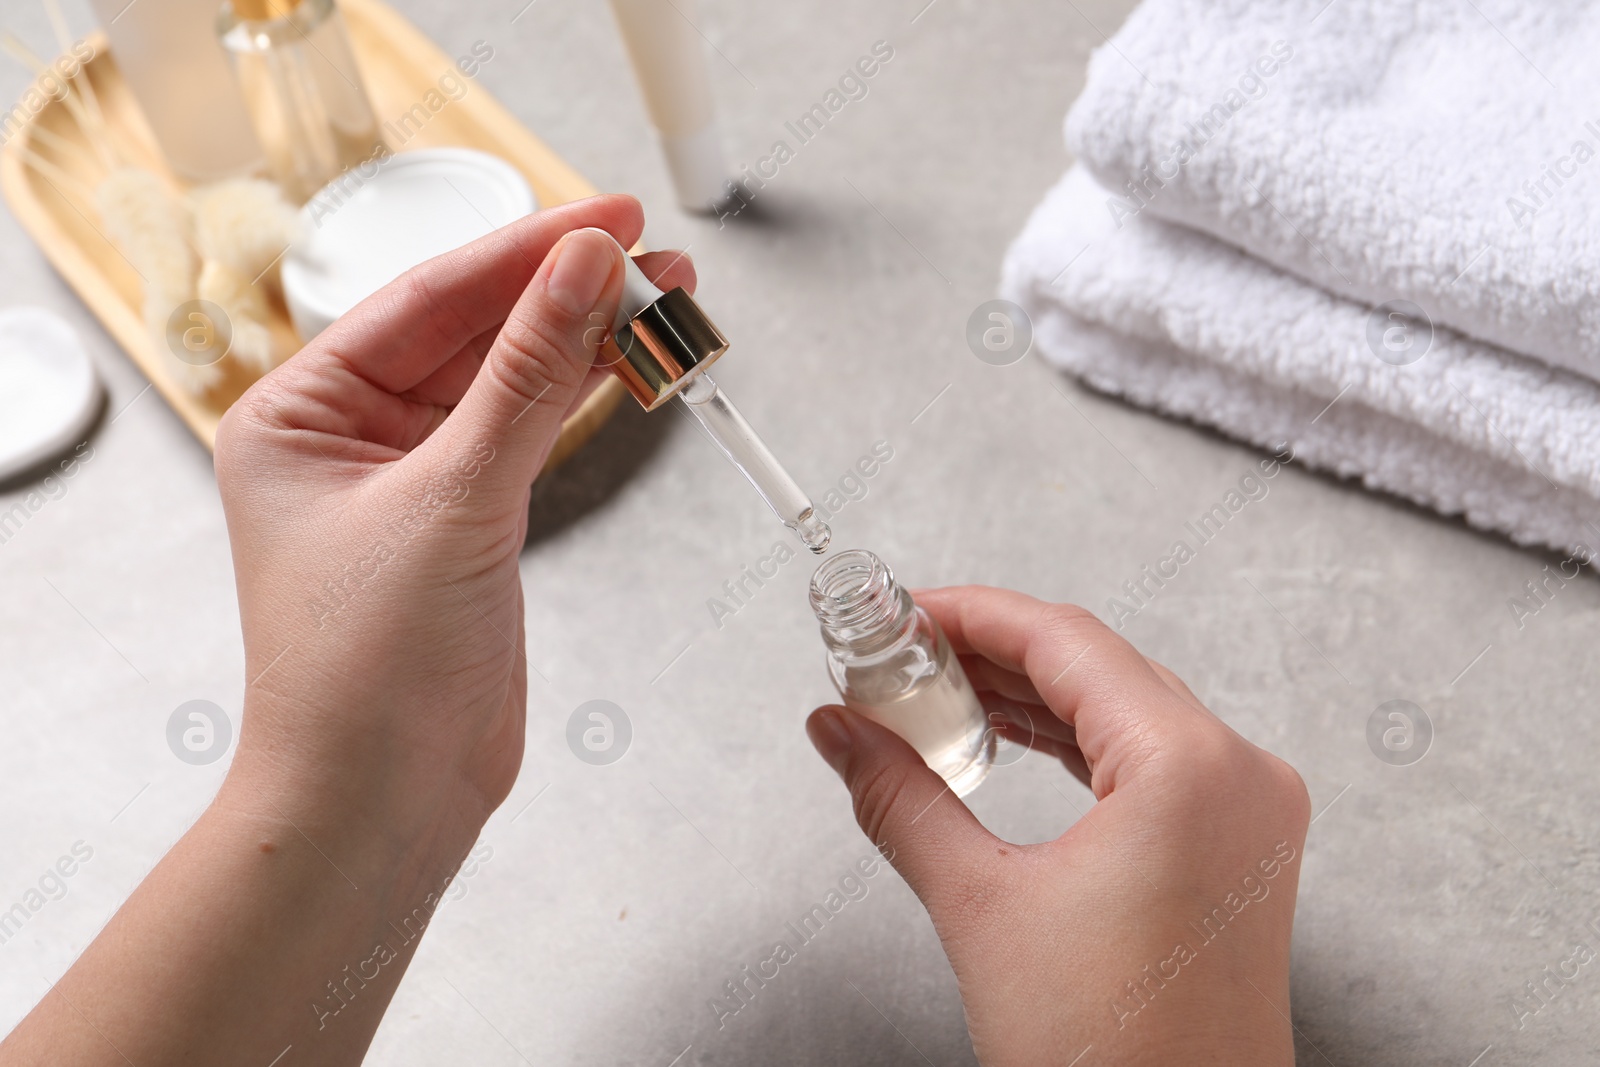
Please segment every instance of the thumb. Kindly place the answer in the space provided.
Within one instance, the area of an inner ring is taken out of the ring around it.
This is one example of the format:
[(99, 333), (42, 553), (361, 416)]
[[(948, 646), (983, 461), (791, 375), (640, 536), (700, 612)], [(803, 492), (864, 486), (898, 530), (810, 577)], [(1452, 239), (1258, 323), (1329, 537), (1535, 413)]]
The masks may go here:
[(820, 754), (844, 780), (852, 795), (857, 821), (870, 840), (881, 849), (931, 913), (952, 893), (959, 893), (988, 862), (1002, 843), (985, 829), (937, 773), (928, 768), (916, 751), (895, 733), (841, 706), (827, 706), (817, 709), (807, 721), (807, 733)]
[(466, 454), (476, 456), (472, 493), (490, 501), (503, 501), (507, 492), (520, 500), (544, 462), (559, 433), (563, 419), (589, 374), (615, 315), (622, 288), (623, 255), (616, 241), (602, 231), (580, 228), (564, 235), (550, 250), (498, 334), (465, 395), (439, 429), (420, 448), (432, 453), (428, 463), (453, 464)]

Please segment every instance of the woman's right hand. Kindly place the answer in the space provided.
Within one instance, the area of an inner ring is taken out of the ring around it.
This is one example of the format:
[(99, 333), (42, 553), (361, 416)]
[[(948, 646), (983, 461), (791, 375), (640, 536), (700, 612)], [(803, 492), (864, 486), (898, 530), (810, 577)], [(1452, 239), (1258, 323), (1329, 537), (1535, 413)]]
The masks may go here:
[(810, 737), (852, 792), (857, 820), (926, 905), (958, 980), (977, 1057), (987, 1067), (1117, 1064), (1293, 1064), (1294, 1053), (1289, 1011), (1289, 950), (1299, 867), (1310, 812), (1306, 788), (1292, 767), (1242, 738), (1203, 706), (1185, 684), (1082, 609), (991, 588), (965, 587), (919, 592), (914, 599), (941, 624), (1002, 734), (1057, 757), (1093, 790), (1096, 802), (1057, 840), (1018, 846), (991, 835), (903, 740), (882, 727), (839, 706), (821, 707), (807, 721)]

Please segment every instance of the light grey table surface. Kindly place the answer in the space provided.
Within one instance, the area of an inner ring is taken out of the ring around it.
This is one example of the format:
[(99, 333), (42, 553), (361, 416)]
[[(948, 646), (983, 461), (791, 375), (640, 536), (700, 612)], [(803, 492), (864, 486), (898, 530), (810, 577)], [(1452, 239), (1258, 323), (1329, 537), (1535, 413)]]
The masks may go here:
[[(473, 91), (490, 91), (599, 186), (640, 196), (654, 247), (690, 246), (704, 303), (735, 344), (718, 375), (803, 484), (820, 494), (881, 439), (894, 455), (835, 523), (841, 544), (875, 548), (912, 584), (990, 582), (1099, 609), (1258, 459), (1252, 451), (1079, 390), (1031, 357), (1009, 368), (984, 365), (963, 341), (968, 313), (995, 292), (1002, 250), (1067, 162), (1059, 127), (1091, 49), (1122, 20), (1128, 3), (813, 0), (760, 6), (707, 0), (701, 15), (732, 158), (753, 163), (879, 39), (893, 44), (894, 60), (759, 196), (758, 210), (728, 227), (676, 211), (609, 15), (599, 0), (401, 0), (397, 6), (454, 55), (483, 40), (496, 50)], [(678, 415), (627, 410), (535, 494), (535, 534), (523, 557), (532, 681), (527, 759), (516, 790), (482, 835), (489, 855), (440, 913), (378, 1035), (370, 1060), (382, 1064), (959, 1064), (972, 1062), (954, 982), (924, 913), (893, 872), (883, 874), (743, 1010), (719, 1027), (709, 1003), (868, 851), (843, 790), (803, 737), (803, 714), (830, 695), (799, 558), (718, 628), (706, 601), (785, 536), (744, 483)], [(1301, 1064), (1444, 1066), (1594, 1063), (1600, 1049), (1592, 966), (1520, 1028), (1512, 1005), (1598, 916), (1593, 644), (1600, 593), (1586, 576), (1518, 629), (1507, 603), (1550, 560), (1346, 484), (1290, 469), (1127, 627), (1129, 637), (1180, 674), (1231, 725), (1300, 768), (1318, 811), (1304, 859), (1292, 985)], [(0, 951), (0, 1025), (21, 1017), (206, 803), (226, 765), (185, 766), (166, 747), (165, 724), (177, 704), (208, 698), (236, 717), (245, 682), (230, 558), (209, 457), (59, 280), (9, 215), (0, 213), (0, 303), (50, 306), (75, 323), (111, 388), (91, 463), (0, 547), (0, 910), (12, 904), (80, 840), (93, 857)], [(1090, 794), (1042, 758), (999, 770), (971, 801), (986, 825), (1017, 842), (1057, 836), (1088, 808)], [(1389, 767), (1368, 750), (1367, 721), (1378, 704), (1398, 697), (1425, 707), (1438, 735), (1421, 763)], [(564, 741), (569, 714), (597, 697), (625, 708), (635, 732), (629, 752), (608, 768), (580, 763)], [(16, 0), (0, 20), (42, 49), (48, 26), (30, 0)], [(10, 67), (0, 77), (8, 101), (26, 82)], [(1, 511), (28, 489), (0, 492)]]

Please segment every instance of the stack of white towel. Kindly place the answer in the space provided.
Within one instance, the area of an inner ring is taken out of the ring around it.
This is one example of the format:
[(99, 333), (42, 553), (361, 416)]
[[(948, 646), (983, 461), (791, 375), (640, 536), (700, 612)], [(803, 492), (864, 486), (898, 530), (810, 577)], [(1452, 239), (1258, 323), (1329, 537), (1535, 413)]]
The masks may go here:
[(1289, 441), (1299, 459), (1528, 543), (1585, 553), (1600, 547), (1600, 70), (1600, 7), (1574, 0), (1146, 0), (1091, 60), (1086, 89), (1066, 120), (1068, 144), (1080, 161), (1047, 196), (1007, 255), (1002, 293), (1029, 311), (1039, 352), (1095, 387), (1272, 449)]

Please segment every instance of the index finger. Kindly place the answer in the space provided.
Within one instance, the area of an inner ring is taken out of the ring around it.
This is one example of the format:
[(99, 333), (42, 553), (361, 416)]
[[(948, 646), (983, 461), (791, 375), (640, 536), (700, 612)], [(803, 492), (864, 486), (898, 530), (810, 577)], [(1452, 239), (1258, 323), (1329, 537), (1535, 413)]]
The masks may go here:
[(979, 654), (1004, 669), (1026, 674), (1053, 713), (1076, 730), (1077, 743), (1092, 766), (1098, 767), (1116, 752), (1118, 740), (1145, 740), (1190, 712), (1135, 648), (1084, 608), (1045, 602), (1018, 592), (979, 586), (918, 590), (914, 599), (942, 626), (956, 654)]

